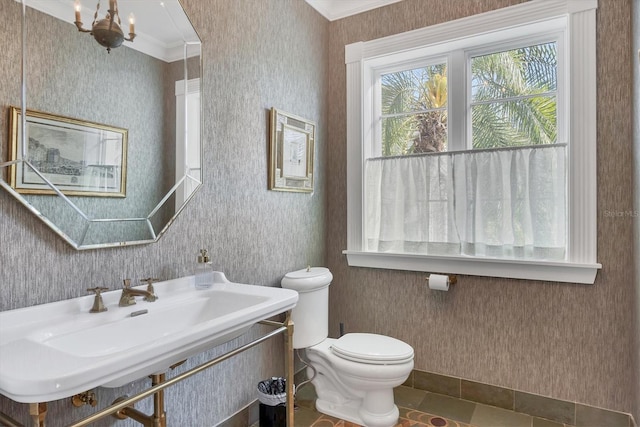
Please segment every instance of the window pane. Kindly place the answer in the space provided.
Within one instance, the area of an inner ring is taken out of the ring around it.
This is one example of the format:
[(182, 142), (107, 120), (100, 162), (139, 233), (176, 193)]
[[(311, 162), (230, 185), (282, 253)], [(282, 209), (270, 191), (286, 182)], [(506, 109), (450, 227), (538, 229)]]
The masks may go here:
[(396, 117), (382, 118), (382, 156), (391, 156), (447, 151), (447, 111), (444, 109), (430, 111), (418, 114)]
[(383, 156), (403, 155), (446, 150), (447, 142), (447, 84), (446, 63), (442, 63), (424, 67), (381, 75), (382, 151)]
[(471, 61), (471, 75), (472, 144), (473, 148), (494, 148), (557, 143), (557, 47), (555, 42), (551, 42), (473, 57)]
[(557, 48), (556, 43), (552, 42), (474, 57), (471, 59), (472, 85), (472, 102), (532, 95), (557, 91)]
[(557, 121), (556, 100), (555, 96), (540, 96), (511, 101), (501, 101), (472, 105), (472, 127), (473, 149), (479, 149), (521, 146), (545, 144), (552, 144), (557, 142)]
[(445, 107), (447, 102), (447, 85), (446, 64), (442, 63), (419, 68), (381, 75), (382, 97), (382, 116), (410, 112), (416, 112)]

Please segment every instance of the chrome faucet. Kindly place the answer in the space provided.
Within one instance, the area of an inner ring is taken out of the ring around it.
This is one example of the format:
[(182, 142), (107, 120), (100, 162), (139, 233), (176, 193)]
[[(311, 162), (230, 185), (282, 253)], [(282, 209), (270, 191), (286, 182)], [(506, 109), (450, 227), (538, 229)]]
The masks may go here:
[(141, 280), (143, 282), (148, 282), (147, 290), (135, 289), (131, 288), (130, 279), (124, 279), (122, 292), (119, 303), (119, 307), (124, 307), (136, 304), (135, 296), (143, 296), (145, 301), (152, 302), (159, 298), (155, 295), (152, 283), (158, 279), (154, 279), (149, 278)]

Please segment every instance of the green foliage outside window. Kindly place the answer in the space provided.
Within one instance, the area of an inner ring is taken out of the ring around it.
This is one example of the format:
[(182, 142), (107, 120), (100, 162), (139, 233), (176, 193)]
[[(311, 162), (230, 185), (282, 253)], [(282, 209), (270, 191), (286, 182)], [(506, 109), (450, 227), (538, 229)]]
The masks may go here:
[[(553, 42), (471, 57), (471, 97), (469, 106), (471, 110), (472, 148), (478, 149), (550, 144), (557, 142), (557, 46)], [(382, 155), (387, 156), (446, 151), (448, 146), (447, 131), (448, 127), (447, 104), (447, 64), (443, 63), (406, 71), (385, 74), (381, 76), (382, 112)]]

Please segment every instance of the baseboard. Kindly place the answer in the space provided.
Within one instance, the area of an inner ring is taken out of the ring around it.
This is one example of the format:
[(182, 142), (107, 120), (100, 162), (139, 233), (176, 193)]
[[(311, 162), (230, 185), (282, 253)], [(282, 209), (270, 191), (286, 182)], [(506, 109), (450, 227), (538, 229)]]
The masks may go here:
[(598, 425), (607, 426), (637, 426), (631, 414), (596, 407), (575, 402), (562, 400), (464, 379), (425, 371), (413, 370), (404, 385), (417, 389), (451, 396), (457, 398), (501, 408), (577, 427)]

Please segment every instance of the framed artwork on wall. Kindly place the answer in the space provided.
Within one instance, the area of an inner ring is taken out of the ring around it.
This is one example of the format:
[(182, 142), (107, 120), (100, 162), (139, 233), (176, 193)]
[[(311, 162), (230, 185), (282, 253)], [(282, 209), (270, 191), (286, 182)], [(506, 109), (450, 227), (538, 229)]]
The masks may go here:
[(313, 192), (313, 181), (315, 134), (316, 125), (312, 121), (272, 108), (271, 113), (271, 127), (269, 143), (269, 161), (268, 186), (269, 190), (299, 192)]
[(10, 106), (10, 135), (9, 162), (15, 162), (9, 169), (8, 181), (11, 187), (21, 194), (56, 194), (51, 185), (56, 186), (64, 195), (103, 197), (126, 197), (127, 147), (128, 131), (125, 129), (26, 109), (26, 135), (27, 147), (22, 147), (22, 109)]

